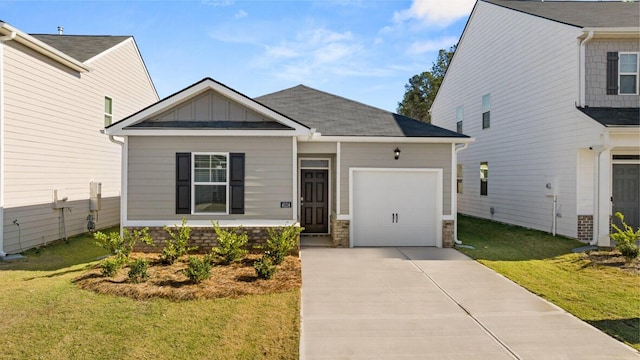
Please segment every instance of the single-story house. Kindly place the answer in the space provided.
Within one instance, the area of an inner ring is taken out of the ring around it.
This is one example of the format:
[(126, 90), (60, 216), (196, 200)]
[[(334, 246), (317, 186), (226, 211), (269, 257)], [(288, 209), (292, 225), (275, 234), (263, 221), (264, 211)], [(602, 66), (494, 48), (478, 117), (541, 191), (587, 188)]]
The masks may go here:
[(266, 228), (300, 223), (306, 233), (331, 235), (335, 246), (453, 246), (456, 232), (456, 178), (454, 172), (457, 152), (473, 140), (468, 136), (301, 85), (253, 99), (210, 78), (206, 78), (106, 128), (106, 135), (123, 137), (121, 224), (124, 228), (149, 227), (155, 239), (166, 237), (163, 226), (175, 226), (185, 217), (191, 227), (195, 244), (208, 245), (214, 241), (211, 220), (223, 226), (242, 226), (248, 230), (250, 241), (259, 243), (264, 239)]

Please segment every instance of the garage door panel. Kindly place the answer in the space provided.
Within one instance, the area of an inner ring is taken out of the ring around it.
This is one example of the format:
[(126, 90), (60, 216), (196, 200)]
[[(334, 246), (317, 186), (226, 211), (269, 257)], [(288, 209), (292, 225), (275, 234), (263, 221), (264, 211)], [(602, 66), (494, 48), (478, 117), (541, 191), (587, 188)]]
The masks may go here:
[(413, 170), (383, 169), (374, 170), (368, 169), (353, 170), (352, 177), (352, 222), (351, 226), (353, 234), (353, 246), (435, 246), (437, 241), (438, 221), (441, 210), (441, 171), (435, 170), (417, 171)]

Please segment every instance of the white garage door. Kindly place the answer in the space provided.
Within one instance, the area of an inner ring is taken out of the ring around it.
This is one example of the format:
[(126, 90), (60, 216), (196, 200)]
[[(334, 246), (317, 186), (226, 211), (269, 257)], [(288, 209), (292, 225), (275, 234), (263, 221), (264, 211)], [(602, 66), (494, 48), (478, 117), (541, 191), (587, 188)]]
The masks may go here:
[(442, 205), (442, 169), (369, 169), (351, 169), (351, 212), (352, 216), (351, 231), (351, 246), (441, 246), (440, 241)]

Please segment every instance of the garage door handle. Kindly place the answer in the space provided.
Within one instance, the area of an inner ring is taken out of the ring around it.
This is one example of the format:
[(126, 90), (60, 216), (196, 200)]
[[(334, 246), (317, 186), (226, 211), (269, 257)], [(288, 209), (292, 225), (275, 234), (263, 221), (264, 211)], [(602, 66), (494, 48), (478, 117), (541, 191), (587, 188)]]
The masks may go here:
[(396, 213), (392, 213), (392, 223), (397, 223), (398, 221), (398, 214)]
[(398, 223), (398, 215), (396, 212), (395, 217), (395, 222)]

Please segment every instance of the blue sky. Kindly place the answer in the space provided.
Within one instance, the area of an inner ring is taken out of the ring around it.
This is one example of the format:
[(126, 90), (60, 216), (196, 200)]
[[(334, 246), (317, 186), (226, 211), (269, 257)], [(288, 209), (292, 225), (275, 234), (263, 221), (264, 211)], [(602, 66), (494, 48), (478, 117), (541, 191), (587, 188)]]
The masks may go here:
[(471, 0), (329, 0), (283, 1), (204, 0), (200, 1), (0, 1), (0, 19), (27, 33), (55, 33), (58, 26), (63, 26), (65, 34), (112, 35), (134, 35), (161, 99), (205, 77), (211, 77), (251, 97), (258, 96), (302, 84), (394, 112), (404, 92), (404, 86), (412, 75), (430, 69), (439, 49), (452, 47), (459, 38), (475, 1)]

